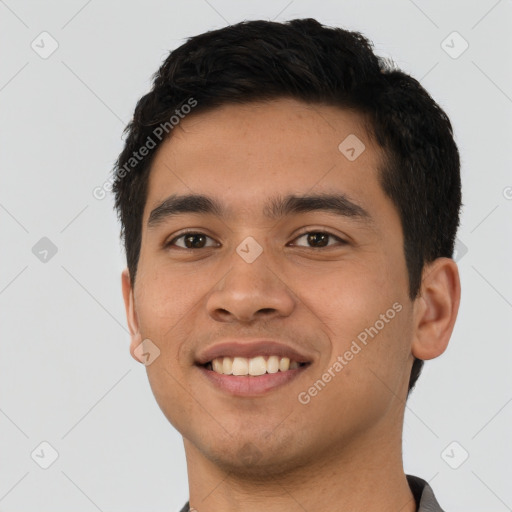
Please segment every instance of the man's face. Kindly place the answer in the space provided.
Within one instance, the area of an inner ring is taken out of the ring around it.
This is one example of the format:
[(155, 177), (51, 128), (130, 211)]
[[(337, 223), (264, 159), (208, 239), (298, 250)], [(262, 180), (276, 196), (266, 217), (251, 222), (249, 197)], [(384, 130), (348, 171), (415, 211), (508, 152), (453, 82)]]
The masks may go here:
[[(403, 410), (412, 361), (413, 304), (408, 297), (408, 281), (400, 219), (394, 205), (378, 184), (379, 151), (366, 134), (357, 115), (334, 107), (312, 106), (288, 98), (267, 103), (227, 106), (185, 118), (158, 151), (150, 173), (147, 201), (143, 217), (141, 250), (133, 299), (132, 327), (139, 332), (132, 339), (131, 354), (142, 340), (149, 339), (161, 352), (147, 367), (148, 377), (160, 409), (184, 437), (186, 447), (228, 469), (246, 470), (247, 462), (277, 471), (335, 453), (363, 435), (381, 443), (383, 433), (400, 435)], [(230, 389), (217, 385), (206, 367), (197, 364), (205, 350), (226, 341), (241, 345), (259, 341), (274, 341), (297, 350), (309, 364), (293, 371), (293, 379), (278, 381), (277, 375), (216, 377), (232, 381)], [(199, 211), (156, 216), (148, 227), (151, 212), (170, 196), (206, 195), (225, 209), (223, 216)], [(317, 195), (343, 196), (342, 210), (305, 208), (272, 210), (270, 200)], [(247, 379), (265, 379), (268, 389), (258, 388)], [(179, 237), (187, 229), (197, 234), (191, 237)], [(233, 379), (241, 383), (239, 391), (233, 391)], [(366, 147), (356, 146), (354, 134)]]

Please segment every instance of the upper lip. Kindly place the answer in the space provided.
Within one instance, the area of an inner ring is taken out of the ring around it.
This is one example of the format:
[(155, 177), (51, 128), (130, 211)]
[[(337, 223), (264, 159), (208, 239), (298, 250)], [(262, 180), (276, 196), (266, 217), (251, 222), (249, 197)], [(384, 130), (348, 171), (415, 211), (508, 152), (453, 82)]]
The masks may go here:
[(252, 341), (234, 340), (232, 341), (225, 341), (208, 347), (199, 353), (196, 359), (196, 364), (203, 365), (210, 362), (214, 359), (220, 357), (241, 357), (250, 358), (258, 356), (267, 356), (276, 355), (282, 357), (287, 357), (291, 360), (301, 363), (307, 363), (311, 362), (311, 358), (301, 352), (297, 349), (288, 345), (279, 342), (266, 340), (254, 340)]

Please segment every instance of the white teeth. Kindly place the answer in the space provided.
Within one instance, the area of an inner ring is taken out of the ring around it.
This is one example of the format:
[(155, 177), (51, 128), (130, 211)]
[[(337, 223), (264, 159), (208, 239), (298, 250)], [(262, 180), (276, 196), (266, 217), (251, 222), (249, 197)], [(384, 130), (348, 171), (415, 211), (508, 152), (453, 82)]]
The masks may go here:
[(267, 358), (264, 356), (257, 356), (252, 358), (236, 357), (225, 357), (215, 358), (211, 363), (213, 371), (220, 374), (242, 376), (250, 375), (257, 376), (267, 373), (271, 374), (299, 368), (300, 364), (296, 361), (292, 361), (287, 357), (281, 357), (273, 355)]
[(223, 373), (223, 361), (220, 359), (214, 359), (212, 362), (212, 367), (215, 372), (219, 373)]
[(280, 359), (279, 368), (280, 371), (286, 371), (289, 369), (290, 363), (290, 359), (286, 357), (284, 357)]
[(279, 370), (279, 357), (277, 356), (270, 356), (267, 361), (267, 373), (272, 373), (270, 374), (277, 373)]
[(233, 373), (232, 369), (233, 365), (233, 358), (229, 357), (225, 357), (223, 358), (222, 359), (222, 370), (214, 370), (218, 372), (216, 373), (221, 373), (229, 375)]
[(247, 358), (237, 357), (235, 357), (233, 361), (232, 369), (233, 373), (233, 375), (247, 375), (249, 372), (249, 363)]
[(265, 359), (263, 356), (260, 356), (249, 359), (249, 372), (248, 370), (249, 375), (257, 376), (265, 374), (267, 370), (267, 367)]

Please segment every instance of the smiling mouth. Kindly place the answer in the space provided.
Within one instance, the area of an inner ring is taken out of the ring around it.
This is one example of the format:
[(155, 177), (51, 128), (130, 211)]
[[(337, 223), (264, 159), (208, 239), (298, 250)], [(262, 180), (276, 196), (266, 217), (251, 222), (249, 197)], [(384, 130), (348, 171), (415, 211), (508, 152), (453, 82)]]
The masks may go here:
[(291, 360), (287, 357), (282, 357), (275, 355), (269, 356), (258, 356), (250, 358), (240, 357), (218, 357), (200, 366), (206, 369), (222, 375), (242, 376), (250, 376), (255, 377), (267, 374), (273, 374), (297, 369), (311, 364), (307, 362), (299, 362)]

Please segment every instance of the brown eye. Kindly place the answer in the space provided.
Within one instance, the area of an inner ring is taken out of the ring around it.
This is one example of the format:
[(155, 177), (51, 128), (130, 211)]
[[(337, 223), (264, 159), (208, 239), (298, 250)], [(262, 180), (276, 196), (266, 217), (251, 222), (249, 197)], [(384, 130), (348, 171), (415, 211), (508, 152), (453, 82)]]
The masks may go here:
[[(206, 235), (202, 233), (191, 232), (187, 232), (175, 238), (169, 242), (166, 246), (167, 247), (175, 246), (184, 249), (202, 249), (202, 248), (214, 246), (215, 244), (207, 246), (207, 239), (213, 240)], [(181, 241), (180, 243), (176, 243), (177, 241)]]
[[(318, 231), (312, 231), (301, 234), (296, 240), (306, 237), (306, 247), (315, 248), (319, 248), (326, 247), (333, 244), (329, 243), (330, 239), (334, 239), (342, 244), (342, 245), (346, 243), (345, 241), (334, 235), (328, 232)], [(303, 247), (305, 245), (295, 244), (299, 246)]]

